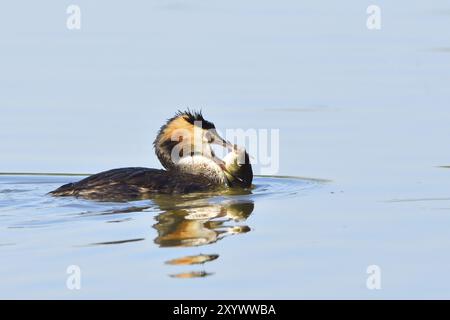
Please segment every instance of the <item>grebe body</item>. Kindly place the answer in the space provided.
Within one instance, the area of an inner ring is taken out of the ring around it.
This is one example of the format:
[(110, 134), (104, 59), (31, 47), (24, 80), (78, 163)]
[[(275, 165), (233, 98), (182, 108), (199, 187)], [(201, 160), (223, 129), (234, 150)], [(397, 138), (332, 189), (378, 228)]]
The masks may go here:
[(202, 175), (148, 168), (136, 167), (114, 169), (96, 174), (76, 182), (67, 184), (51, 192), (52, 195), (59, 196), (73, 196), (86, 198), (99, 199), (103, 198), (107, 199), (126, 198), (131, 199), (144, 197), (153, 194), (167, 194), (201, 192), (219, 189), (225, 187)]

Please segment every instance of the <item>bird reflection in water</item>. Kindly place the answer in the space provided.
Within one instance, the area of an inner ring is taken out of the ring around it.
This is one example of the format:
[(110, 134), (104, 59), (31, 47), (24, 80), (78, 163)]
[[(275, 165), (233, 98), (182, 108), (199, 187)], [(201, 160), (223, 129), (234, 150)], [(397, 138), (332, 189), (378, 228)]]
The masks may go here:
[[(250, 216), (254, 208), (254, 201), (246, 200), (229, 200), (219, 203), (206, 203), (199, 200), (187, 201), (174, 207), (172, 202), (171, 208), (164, 209), (164, 203), (158, 203), (157, 199), (156, 202), (163, 211), (156, 217), (157, 223), (153, 226), (157, 231), (158, 234), (154, 242), (161, 247), (191, 247), (207, 245), (214, 243), (230, 235), (242, 234), (250, 231), (250, 227), (242, 223)], [(179, 266), (194, 265), (203, 265), (208, 262), (213, 261), (219, 258), (219, 254), (198, 254), (200, 255), (185, 256), (166, 261), (166, 264)], [(174, 278), (193, 278), (204, 277), (214, 274), (204, 271), (194, 271), (183, 273), (173, 274), (169, 275)]]

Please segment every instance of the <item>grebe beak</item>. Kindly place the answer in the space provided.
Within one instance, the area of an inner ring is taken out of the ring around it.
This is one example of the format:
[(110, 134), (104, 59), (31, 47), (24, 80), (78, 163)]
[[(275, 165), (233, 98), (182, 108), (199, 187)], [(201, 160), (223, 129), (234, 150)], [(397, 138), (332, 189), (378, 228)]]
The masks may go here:
[[(231, 151), (236, 151), (238, 147), (235, 145), (224, 139), (223, 139), (215, 130), (209, 133), (212, 133), (213, 138), (211, 144), (214, 144), (219, 145)], [(221, 169), (237, 180), (242, 181), (240, 182), (244, 181), (241, 178), (237, 177), (228, 170), (224, 161), (216, 156), (214, 153), (212, 158), (215, 163), (218, 164)]]
[(220, 139), (220, 140), (216, 138), (213, 143), (221, 146), (231, 151), (232, 150), (235, 148), (233, 144), (232, 144), (228, 141), (224, 140), (219, 137)]
[(231, 151), (235, 149), (235, 145), (234, 145), (228, 141), (219, 136), (220, 135), (216, 132), (212, 132), (212, 136), (213, 138), (211, 143), (214, 144), (219, 145)]

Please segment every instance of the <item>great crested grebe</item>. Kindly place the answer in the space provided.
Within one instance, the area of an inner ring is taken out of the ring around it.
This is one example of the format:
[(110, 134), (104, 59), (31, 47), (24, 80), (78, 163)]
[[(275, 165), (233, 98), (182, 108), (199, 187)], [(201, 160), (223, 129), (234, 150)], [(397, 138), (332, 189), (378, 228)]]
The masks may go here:
[[(165, 170), (137, 167), (119, 168), (95, 174), (77, 182), (64, 185), (49, 193), (56, 196), (76, 196), (95, 199), (138, 198), (157, 193), (165, 194), (210, 191), (228, 187), (234, 187), (247, 188), (251, 186), (253, 175), (252, 169), (247, 152), (220, 137), (215, 128), (214, 124), (204, 119), (201, 113), (202, 112), (179, 111), (161, 127), (153, 144), (157, 156)], [(217, 144), (230, 150), (229, 154), (222, 160), (216, 156), (210, 145)]]

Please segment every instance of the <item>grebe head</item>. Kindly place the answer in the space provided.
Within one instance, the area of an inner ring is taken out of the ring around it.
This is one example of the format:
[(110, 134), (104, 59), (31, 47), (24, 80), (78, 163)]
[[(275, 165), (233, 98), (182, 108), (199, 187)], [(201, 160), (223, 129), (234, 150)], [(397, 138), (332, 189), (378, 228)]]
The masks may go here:
[[(216, 157), (212, 149), (211, 144), (215, 144), (232, 149), (232, 144), (224, 140), (217, 132), (213, 123), (204, 119), (201, 112), (188, 111), (179, 111), (161, 127), (154, 142), (154, 146), (156, 154), (162, 165), (168, 170), (178, 168), (187, 168), (186, 164), (192, 161), (183, 161), (184, 158), (196, 156), (196, 161), (201, 157), (207, 158), (204, 161), (212, 160), (220, 167), (224, 168), (224, 162)], [(184, 166), (179, 166), (180, 161), (184, 163)]]

